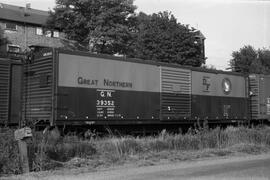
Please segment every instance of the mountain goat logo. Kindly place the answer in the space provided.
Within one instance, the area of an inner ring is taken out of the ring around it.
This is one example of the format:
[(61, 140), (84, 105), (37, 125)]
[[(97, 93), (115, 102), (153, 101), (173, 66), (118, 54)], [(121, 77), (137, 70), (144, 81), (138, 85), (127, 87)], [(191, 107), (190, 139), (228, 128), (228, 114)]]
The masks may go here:
[(232, 90), (232, 86), (231, 82), (228, 78), (224, 78), (222, 82), (222, 87), (224, 94), (230, 94), (231, 90)]

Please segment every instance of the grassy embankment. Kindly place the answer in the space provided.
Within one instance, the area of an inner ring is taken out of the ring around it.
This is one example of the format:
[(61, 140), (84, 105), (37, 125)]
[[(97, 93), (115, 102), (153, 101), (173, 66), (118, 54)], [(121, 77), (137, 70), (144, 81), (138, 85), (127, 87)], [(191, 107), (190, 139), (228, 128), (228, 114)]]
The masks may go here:
[[(166, 161), (177, 161), (194, 159), (202, 157), (217, 156), (221, 156), (238, 153), (256, 154), (266, 152), (270, 149), (270, 128), (265, 127), (249, 129), (244, 127), (229, 127), (223, 130), (219, 128), (211, 130), (202, 130), (185, 134), (170, 134), (163, 130), (158, 136), (144, 137), (133, 137), (129, 136), (117, 137), (113, 136), (102, 138), (80, 139), (75, 136), (70, 136), (60, 137), (56, 134), (52, 133), (43, 139), (41, 133), (34, 133), (33, 139), (29, 145), (29, 149), (32, 165), (32, 171), (50, 170), (63, 167), (86, 167), (89, 169), (94, 169), (98, 167), (107, 167), (117, 164), (121, 164), (129, 162), (139, 165), (150, 165), (160, 163)], [(21, 173), (19, 166), (18, 148), (13, 136), (13, 131), (9, 129), (0, 129), (0, 174), (17, 174)]]

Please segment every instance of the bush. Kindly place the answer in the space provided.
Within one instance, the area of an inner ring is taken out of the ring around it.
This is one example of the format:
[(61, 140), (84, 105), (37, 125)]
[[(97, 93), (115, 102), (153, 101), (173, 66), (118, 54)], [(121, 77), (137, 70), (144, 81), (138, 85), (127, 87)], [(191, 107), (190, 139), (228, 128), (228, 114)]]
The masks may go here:
[(17, 174), (21, 173), (20, 165), (19, 163), (20, 159), (19, 158), (19, 152), (17, 143), (14, 138), (14, 131), (10, 129), (5, 128), (1, 128), (3, 129), (0, 129), (0, 174)]
[(32, 170), (36, 171), (45, 170), (55, 169), (56, 167), (60, 167), (64, 165), (64, 163), (70, 160), (75, 157), (85, 158), (92, 155), (96, 153), (96, 149), (93, 143), (89, 141), (85, 141), (81, 140), (78, 136), (72, 136), (66, 135), (68, 136), (61, 137), (59, 132), (57, 128), (50, 131), (45, 131), (45, 133), (39, 132), (33, 132), (33, 143), (29, 144), (29, 149), (33, 150), (33, 165)]
[(84, 141), (80, 141), (76, 142), (72, 142), (66, 143), (68, 142), (62, 142), (55, 145), (54, 146), (50, 145), (45, 145), (44, 149), (45, 153), (50, 159), (58, 161), (65, 162), (69, 160), (74, 157), (85, 157), (90, 156), (96, 153), (96, 150), (91, 143)]

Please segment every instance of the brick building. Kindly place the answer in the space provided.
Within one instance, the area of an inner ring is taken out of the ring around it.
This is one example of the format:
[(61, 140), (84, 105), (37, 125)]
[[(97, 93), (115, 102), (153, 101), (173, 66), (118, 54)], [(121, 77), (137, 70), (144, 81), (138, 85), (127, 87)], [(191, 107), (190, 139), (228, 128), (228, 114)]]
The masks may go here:
[(45, 30), (45, 25), (50, 12), (33, 9), (29, 6), (31, 5), (27, 3), (26, 7), (22, 7), (16, 6), (0, 3), (0, 27), (4, 33), (4, 37), (7, 37), (8, 43), (1, 46), (1, 51), (12, 52), (22, 52), (30, 46), (36, 46), (59, 47), (63, 47), (64, 34), (56, 30), (53, 31)]

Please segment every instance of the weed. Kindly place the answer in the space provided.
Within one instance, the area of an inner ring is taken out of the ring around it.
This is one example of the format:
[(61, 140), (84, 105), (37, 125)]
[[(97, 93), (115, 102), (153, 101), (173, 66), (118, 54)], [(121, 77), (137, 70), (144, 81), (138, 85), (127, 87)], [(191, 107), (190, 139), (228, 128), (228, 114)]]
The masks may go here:
[(17, 143), (14, 138), (14, 131), (6, 128), (2, 128), (4, 129), (0, 129), (0, 175), (3, 174), (17, 174), (21, 173), (21, 170), (19, 164), (19, 152)]
[[(76, 167), (89, 164), (83, 161), (90, 158), (93, 164), (102, 165), (107, 165), (124, 162), (125, 160), (134, 158), (138, 159), (148, 157), (153, 159), (148, 159), (149, 161), (164, 158), (174, 152), (178, 152), (173, 158), (183, 160), (192, 157), (201, 157), (199, 152), (203, 152), (204, 157), (213, 155), (222, 156), (235, 152), (254, 154), (264, 152), (270, 148), (270, 128), (266, 127), (253, 128), (239, 127), (232, 127), (230, 126), (225, 129), (218, 128), (210, 129), (205, 126), (196, 130), (191, 130), (185, 134), (172, 134), (164, 130), (157, 136), (140, 137), (124, 136), (115, 136), (111, 133), (109, 137), (101, 138), (97, 138), (93, 132), (87, 132), (87, 139), (81, 139), (77, 136), (73, 135), (67, 135), (61, 138), (57, 130), (53, 132), (48, 132), (44, 134), (40, 132), (33, 132), (33, 137), (32, 142), (28, 144), (30, 150), (32, 155), (32, 170), (36, 171), (53, 169), (64, 166), (70, 161), (75, 161)], [(14, 139), (13, 131), (9, 129), (0, 129), (0, 173), (9, 174), (16, 174), (21, 173), (19, 166), (19, 159), (17, 143)], [(195, 155), (191, 156), (192, 151)], [(84, 160), (77, 161), (79, 158)], [(167, 158), (172, 159), (172, 157)]]

